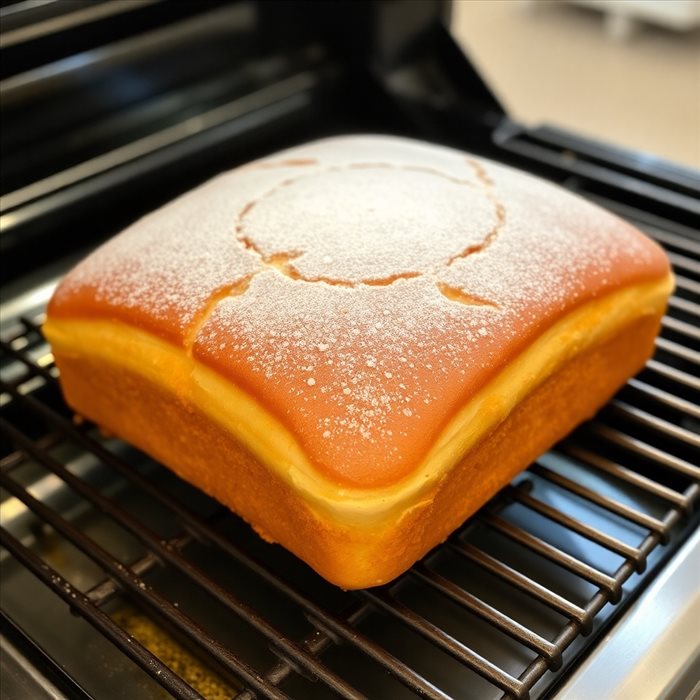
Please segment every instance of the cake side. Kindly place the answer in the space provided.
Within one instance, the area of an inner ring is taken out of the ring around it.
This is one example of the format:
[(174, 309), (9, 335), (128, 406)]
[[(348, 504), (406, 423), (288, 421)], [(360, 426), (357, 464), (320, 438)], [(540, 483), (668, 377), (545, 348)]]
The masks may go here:
[(96, 252), (65, 279), (50, 304), (48, 327), (63, 320), (114, 320), (154, 335), (250, 396), (291, 435), (313, 474), (343, 490), (383, 489), (410, 478), (462, 408), (541, 335), (574, 310), (621, 289), (668, 280), (669, 264), (660, 248), (622, 221), (544, 182), (452, 150), (386, 137), (353, 137), (308, 144), (222, 176), (141, 221)]
[[(158, 356), (159, 372), (138, 363), (131, 366), (117, 358), (81, 352), (81, 344), (73, 345), (71, 336), (61, 339), (54, 348), (67, 401), (75, 409), (140, 448), (245, 518), (264, 538), (283, 544), (328, 580), (346, 589), (378, 585), (394, 578), (442, 540), (534, 458), (601, 406), (627, 377), (640, 369), (652, 351), (661, 312), (633, 320), (604, 342), (575, 355), (526, 395), (504, 421), (488, 430), (460, 462), (398, 509), (392, 509), (380, 520), (346, 522), (317, 507), (304, 492), (254, 456), (237, 435), (217, 422), (188, 396), (163, 386), (163, 375), (181, 377), (185, 363), (177, 353), (168, 363)], [(580, 389), (585, 378), (586, 392)]]
[[(298, 439), (254, 396), (183, 351), (147, 333), (118, 322), (86, 320), (48, 319), (45, 329), (61, 371), (66, 360), (76, 363), (93, 361), (119, 367), (187, 403), (233, 436), (249, 453), (315, 509), (336, 522), (354, 526), (370, 526), (396, 516), (412, 507), (487, 435), (499, 426), (528, 396), (575, 357), (604, 345), (638, 321), (659, 321), (672, 281), (669, 277), (661, 282), (635, 285), (586, 304), (559, 321), (458, 409), (424, 455), (416, 455), (416, 465), (411, 473), (389, 485), (354, 488), (336, 482), (317, 469)], [(74, 408), (96, 421), (97, 417), (84, 402)], [(219, 466), (223, 473), (236, 470), (236, 464), (226, 461)], [(61, 381), (70, 403), (70, 381), (64, 377)], [(101, 415), (102, 426), (120, 433)], [(589, 378), (581, 377), (582, 386)]]

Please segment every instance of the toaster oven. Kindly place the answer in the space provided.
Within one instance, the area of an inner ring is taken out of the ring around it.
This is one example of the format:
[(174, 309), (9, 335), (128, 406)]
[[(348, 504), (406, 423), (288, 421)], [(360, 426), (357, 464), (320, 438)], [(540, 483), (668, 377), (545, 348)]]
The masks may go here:
[[(0, 643), (3, 698), (488, 698), (686, 698), (700, 676), (700, 536), (697, 529), (700, 471), (700, 176), (650, 156), (594, 143), (552, 127), (526, 128), (510, 119), (449, 34), (449, 4), (437, 0), (315, 3), (302, 1), (173, 3), (156, 0), (69, 1), (2, 3), (0, 37), (3, 159), (1, 229), (3, 280), (0, 486), (2, 490)], [(345, 592), (327, 583), (287, 551), (262, 541), (240, 519), (134, 448), (73, 415), (61, 399), (53, 357), (41, 333), (43, 310), (58, 279), (84, 254), (135, 218), (224, 169), (313, 138), (351, 132), (395, 133), (462, 148), (547, 178), (627, 218), (666, 247), (678, 280), (652, 360), (599, 414), (542, 457), (444, 542), (393, 583), (370, 590)]]

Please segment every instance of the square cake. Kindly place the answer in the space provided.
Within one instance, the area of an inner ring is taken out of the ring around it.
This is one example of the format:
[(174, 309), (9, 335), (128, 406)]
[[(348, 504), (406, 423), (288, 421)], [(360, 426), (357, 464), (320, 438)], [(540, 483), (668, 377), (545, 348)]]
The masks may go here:
[(390, 136), (349, 136), (310, 143), (228, 172), (143, 218), (90, 255), (65, 277), (51, 300), (44, 332), (52, 345), (67, 403), (77, 412), (143, 450), (246, 519), (263, 538), (284, 545), (330, 581), (345, 588), (371, 587), (393, 579), (447, 536), (535, 458), (601, 407), (649, 358), (673, 282), (667, 258), (659, 246), (624, 221), (551, 184), (506, 167), (446, 148)]

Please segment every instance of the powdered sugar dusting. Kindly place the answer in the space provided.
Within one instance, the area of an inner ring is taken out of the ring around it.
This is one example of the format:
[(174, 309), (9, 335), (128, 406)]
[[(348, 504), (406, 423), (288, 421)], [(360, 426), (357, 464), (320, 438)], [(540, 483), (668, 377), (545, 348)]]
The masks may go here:
[(64, 301), (87, 290), (104, 313), (141, 314), (151, 326), (175, 328), (197, 357), (248, 390), (288, 425), (313, 461), (341, 483), (370, 487), (400, 478), (419, 460), (454, 411), (500, 368), (565, 311), (612, 288), (662, 274), (667, 263), (655, 245), (612, 216), (544, 182), (452, 150), (386, 137), (351, 137), (318, 142), (274, 156), (267, 168), (264, 162), (222, 176), (141, 221), (86, 260), (65, 280), (57, 297)]
[(291, 276), (305, 280), (354, 285), (422, 274), (458, 258), (466, 251), (480, 247), (498, 225), (498, 210), (480, 181), (465, 167), (463, 180), (432, 170), (376, 164), (356, 164), (363, 167), (334, 167), (284, 180), (242, 211), (238, 226), (239, 238), (272, 265), (284, 255)]
[[(284, 420), (320, 462), (350, 465), (361, 459), (369, 445), (387, 452), (388, 460), (398, 466), (412, 453), (408, 446), (422, 439), (419, 420), (426, 415), (439, 416), (450, 410), (436, 399), (463, 375), (477, 346), (492, 342), (477, 332), (490, 316), (501, 313), (491, 308), (478, 309), (475, 316), (462, 305), (447, 303), (429, 277), (399, 281), (389, 287), (362, 286), (355, 289), (293, 280), (270, 270), (255, 276), (246, 294), (222, 301), (200, 332), (195, 353), (235, 371), (238, 381), (247, 386), (269, 380), (271, 390), (264, 392)], [(376, 318), (385, 318), (384, 308), (393, 308), (392, 320), (377, 329)], [(335, 438), (320, 445), (313, 438), (330, 430)], [(323, 352), (318, 348), (331, 337), (331, 350)], [(432, 367), (437, 371), (425, 374), (425, 367)], [(478, 327), (472, 327), (473, 318), (479, 319)], [(328, 356), (332, 351), (332, 364), (328, 364)]]
[[(310, 146), (322, 166), (337, 168), (286, 181), (244, 214), (242, 232), (254, 240), (263, 258), (293, 252), (292, 270), (270, 269), (256, 276), (247, 295), (222, 302), (202, 331), (198, 352), (248, 386), (266, 378), (269, 390), (261, 392), (296, 434), (312, 458), (342, 479), (367, 486), (401, 470), (425, 450), (445, 420), (473, 391), (565, 310), (611, 287), (647, 273), (659, 254), (655, 246), (612, 216), (548, 184), (505, 168), (444, 149), (431, 149), (429, 174), (425, 146), (391, 139), (339, 139)], [(411, 271), (418, 274), (383, 287), (365, 286), (369, 278)], [(365, 157), (370, 146), (376, 152), (374, 164), (352, 169), (355, 153)], [(416, 152), (418, 169), (404, 167)], [(237, 358), (246, 355), (255, 359), (240, 365)], [(329, 430), (334, 439), (318, 441)], [(305, 380), (313, 371), (315, 386)], [(222, 341), (226, 351), (216, 352)]]
[(260, 269), (260, 260), (239, 245), (232, 233), (233, 223), (240, 209), (261, 188), (257, 183), (262, 174), (250, 173), (245, 181), (235, 172), (215, 179), (140, 220), (89, 256), (66, 277), (58, 290), (56, 300), (63, 303), (80, 294), (88, 296), (95, 305), (107, 311), (127, 316), (132, 322), (134, 312), (141, 313), (146, 324), (181, 339), (211, 296), (221, 289), (231, 287)]
[(660, 259), (658, 247), (633, 229), (606, 212), (545, 182), (490, 163), (489, 168), (500, 197), (508, 203), (507, 218), (501, 233), (487, 255), (474, 255), (457, 262), (441, 275), (441, 280), (449, 286), (479, 298), (496, 299), (512, 323), (538, 325), (560, 312), (596, 295), (596, 285), (600, 292), (619, 280), (618, 275), (640, 273), (654, 268)]

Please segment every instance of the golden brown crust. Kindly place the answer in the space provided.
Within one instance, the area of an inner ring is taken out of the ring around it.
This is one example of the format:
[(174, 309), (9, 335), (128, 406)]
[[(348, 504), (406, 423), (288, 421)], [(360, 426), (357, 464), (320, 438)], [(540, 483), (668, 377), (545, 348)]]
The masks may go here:
[(557, 321), (588, 302), (617, 290), (668, 276), (668, 261), (658, 246), (619, 219), (552, 186), (503, 167), (453, 151), (399, 139), (358, 137), (309, 144), (225, 175), (145, 218), (92, 256), (65, 279), (50, 304), (50, 319), (115, 319), (146, 330), (182, 349), (251, 395), (293, 434), (321, 477), (347, 487), (372, 489), (396, 484), (409, 477), (462, 406)]
[[(294, 489), (254, 458), (227, 432), (185, 399), (126, 369), (101, 360), (56, 353), (67, 401), (74, 408), (174, 469), (177, 473), (253, 523), (260, 534), (287, 547), (333, 583), (348, 589), (377, 585), (392, 579), (442, 540), (534, 458), (567, 433), (577, 423), (591, 416), (631, 374), (639, 370), (651, 353), (660, 320), (658, 314), (635, 321), (604, 344), (577, 356), (532, 392), (507, 419), (480, 442), (435, 488), (404, 512), (367, 527), (344, 525), (309, 506)], [(585, 392), (580, 388), (585, 377)]]

